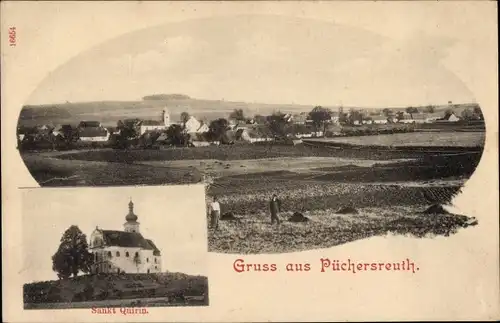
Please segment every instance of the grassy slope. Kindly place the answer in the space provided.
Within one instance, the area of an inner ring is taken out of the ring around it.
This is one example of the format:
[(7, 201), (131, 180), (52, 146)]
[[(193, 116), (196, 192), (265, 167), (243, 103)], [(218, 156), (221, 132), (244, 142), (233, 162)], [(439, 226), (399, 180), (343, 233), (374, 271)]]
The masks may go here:
[(208, 282), (206, 277), (202, 276), (194, 276), (181, 273), (163, 273), (159, 274), (120, 274), (98, 275), (87, 275), (65, 280), (59, 280), (40, 282), (25, 284), (23, 288), (25, 303), (61, 303), (81, 301), (89, 301), (133, 298), (152, 297), (199, 296), (208, 296)]

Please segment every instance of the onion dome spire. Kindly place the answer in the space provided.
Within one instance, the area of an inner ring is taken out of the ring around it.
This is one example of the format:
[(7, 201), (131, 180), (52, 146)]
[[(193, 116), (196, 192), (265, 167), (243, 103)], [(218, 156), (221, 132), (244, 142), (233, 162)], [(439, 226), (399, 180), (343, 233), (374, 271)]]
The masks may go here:
[(131, 199), (128, 205), (129, 205), (129, 212), (126, 216), (126, 221), (129, 222), (136, 222), (138, 218), (138, 217), (134, 212), (133, 207), (134, 209), (134, 204)]

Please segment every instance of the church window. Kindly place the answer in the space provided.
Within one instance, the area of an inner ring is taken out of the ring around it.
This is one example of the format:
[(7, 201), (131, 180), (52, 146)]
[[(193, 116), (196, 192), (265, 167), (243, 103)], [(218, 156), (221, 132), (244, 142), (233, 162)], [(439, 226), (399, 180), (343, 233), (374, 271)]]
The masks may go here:
[(111, 251), (107, 251), (109, 252), (107, 253), (108, 257), (112, 257), (112, 255)]
[(129, 257), (129, 253), (130, 252), (126, 251), (125, 256), (128, 257)]
[(116, 251), (116, 256), (119, 257), (120, 257), (120, 252), (118, 251)]
[(109, 269), (111, 269), (111, 267), (113, 266), (109, 265)]
[(139, 257), (139, 253), (137, 251), (135, 254), (135, 257)]
[(157, 269), (157, 266), (155, 266), (155, 269)]
[(148, 261), (146, 262), (149, 262), (149, 258), (145, 259)]
[(150, 269), (147, 269), (147, 273), (149, 274), (150, 273)]
[(156, 264), (157, 262), (157, 258), (155, 256), (154, 261)]

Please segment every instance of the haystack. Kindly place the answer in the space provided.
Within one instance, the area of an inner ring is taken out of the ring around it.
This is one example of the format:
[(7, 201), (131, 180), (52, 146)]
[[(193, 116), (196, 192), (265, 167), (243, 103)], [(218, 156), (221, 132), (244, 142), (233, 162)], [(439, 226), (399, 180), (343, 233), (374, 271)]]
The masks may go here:
[(227, 212), (223, 214), (222, 213), (220, 220), (225, 220), (223, 221), (230, 220), (237, 220), (237, 218), (235, 217), (233, 212)]
[(342, 206), (334, 213), (339, 214), (358, 214), (358, 210), (355, 208), (351, 206)]
[(309, 218), (305, 217), (302, 213), (296, 212), (288, 219), (288, 221), (293, 222), (306, 222), (310, 220)]
[(449, 214), (451, 213), (444, 209), (444, 208), (441, 204), (434, 204), (422, 212), (424, 214)]

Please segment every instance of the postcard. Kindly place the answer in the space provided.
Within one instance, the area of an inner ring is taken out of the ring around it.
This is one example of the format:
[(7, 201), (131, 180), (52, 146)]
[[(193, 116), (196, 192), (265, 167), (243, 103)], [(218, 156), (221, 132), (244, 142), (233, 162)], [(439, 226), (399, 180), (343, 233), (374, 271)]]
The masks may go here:
[(498, 67), (496, 2), (470, 1), (359, 2), (257, 1), (22, 2), (4, 1), (2, 5), (2, 94), (3, 310), (7, 322), (184, 322), (436, 320), (500, 320), (498, 165)]

